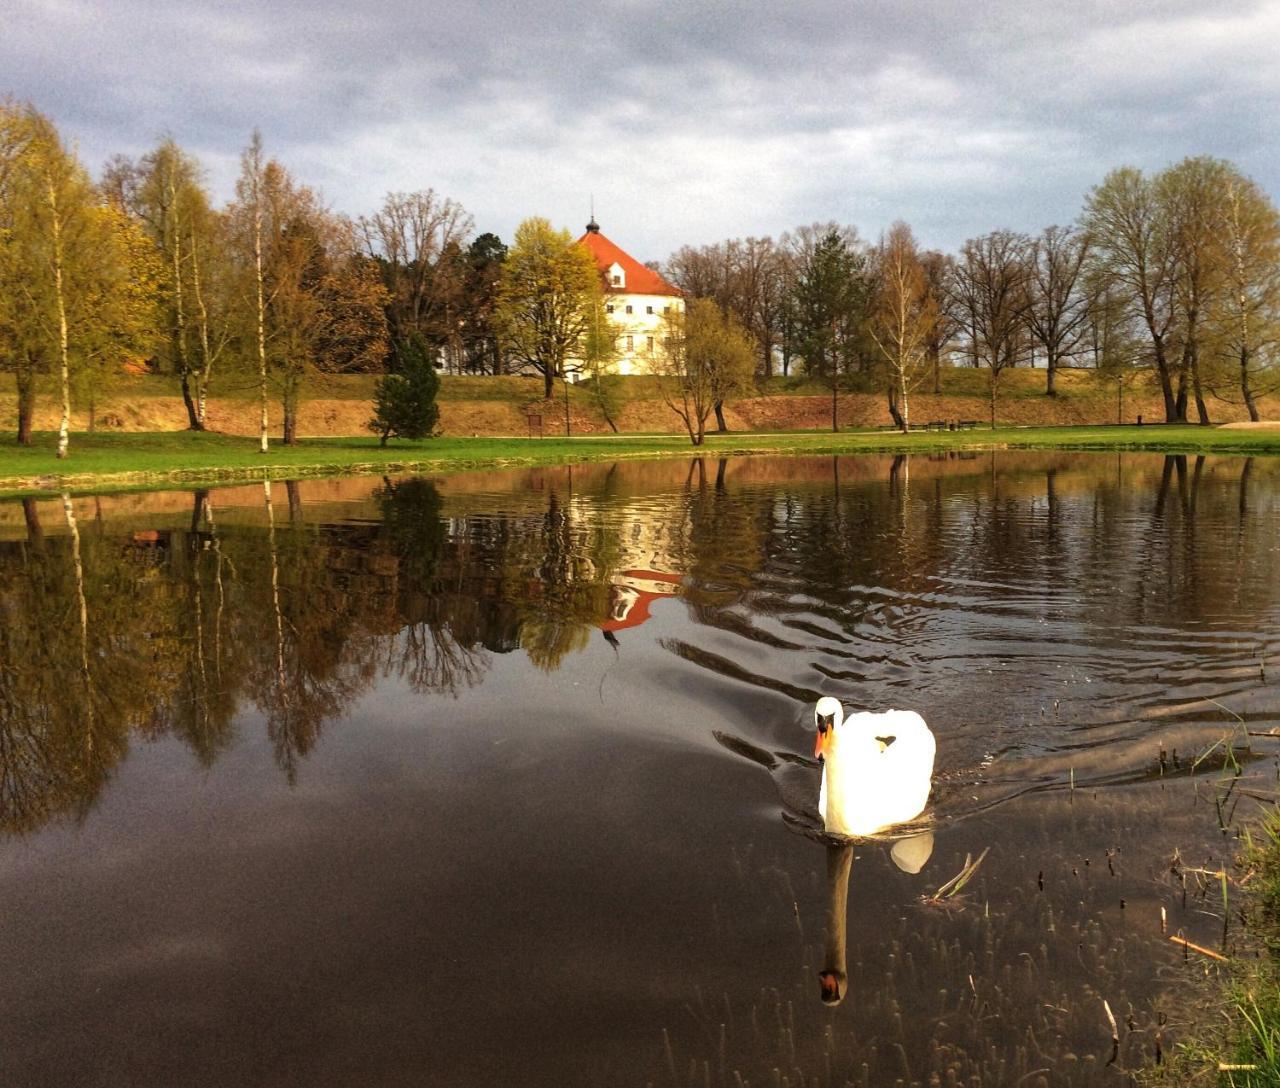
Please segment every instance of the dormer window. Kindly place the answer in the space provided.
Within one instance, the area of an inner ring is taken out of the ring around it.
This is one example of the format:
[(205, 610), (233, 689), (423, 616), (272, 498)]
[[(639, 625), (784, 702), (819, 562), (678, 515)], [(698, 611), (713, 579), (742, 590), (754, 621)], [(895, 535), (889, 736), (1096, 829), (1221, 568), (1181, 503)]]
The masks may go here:
[(614, 288), (620, 288), (625, 289), (626, 285), (626, 276), (625, 271), (621, 264), (615, 261), (610, 266), (607, 273), (610, 286)]
[(622, 277), (615, 273), (612, 277), (612, 286), (622, 286)]

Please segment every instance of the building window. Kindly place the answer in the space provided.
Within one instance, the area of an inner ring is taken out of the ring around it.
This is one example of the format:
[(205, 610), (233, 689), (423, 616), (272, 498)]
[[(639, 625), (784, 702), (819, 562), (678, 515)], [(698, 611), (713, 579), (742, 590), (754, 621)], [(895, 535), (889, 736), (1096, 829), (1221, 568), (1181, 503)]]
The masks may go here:
[(612, 276), (612, 286), (621, 286), (622, 282), (622, 277), (616, 274)]
[(628, 334), (625, 338), (625, 346), (627, 351), (630, 352), (634, 350), (634, 335)]
[(625, 310), (626, 314), (633, 314), (633, 305), (627, 304)]
[(671, 309), (671, 305), (665, 305), (663, 309), (663, 314), (669, 313)]
[(648, 305), (650, 306), (646, 306), (646, 314), (654, 314), (654, 309), (652, 305)]
[(606, 313), (611, 314), (613, 313), (615, 308), (613, 304), (607, 304), (605, 308), (606, 309)]
[(647, 336), (647, 352), (652, 354), (654, 350), (654, 336)]

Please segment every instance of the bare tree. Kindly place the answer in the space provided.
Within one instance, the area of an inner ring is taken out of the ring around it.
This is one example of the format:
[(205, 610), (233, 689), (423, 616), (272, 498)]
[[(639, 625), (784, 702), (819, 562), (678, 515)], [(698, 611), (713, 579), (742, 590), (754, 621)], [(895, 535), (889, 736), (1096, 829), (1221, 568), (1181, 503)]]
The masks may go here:
[(1027, 266), (1023, 258), (1027, 241), (1026, 237), (1007, 230), (998, 230), (964, 243), (956, 268), (953, 297), (957, 320), (970, 334), (970, 346), (975, 362), (987, 365), (989, 378), (990, 424), (995, 429), (999, 380), (1005, 369), (1014, 366), (1030, 353), (1024, 318), (1029, 304)]
[(1082, 274), (1089, 249), (1086, 235), (1069, 227), (1051, 226), (1030, 242), (1026, 255), (1028, 270), (1028, 304), (1025, 312), (1027, 328), (1047, 361), (1046, 394), (1054, 397), (1056, 373), (1060, 365), (1082, 348), (1089, 325), (1090, 303)]
[(473, 219), (460, 204), (429, 189), (410, 193), (396, 192), (386, 194), (381, 209), (370, 217), (362, 217), (356, 222), (368, 254), (381, 262), (386, 286), (391, 293), (393, 332), (398, 339), (415, 330), (434, 343), (440, 343), (448, 302), (448, 289), (453, 286), (447, 275), (456, 262), (441, 261), (449, 254), (461, 252), (474, 229)]
[(1280, 389), (1280, 215), (1265, 193), (1255, 183), (1232, 170), (1224, 180), (1210, 258), (1220, 270), (1221, 288), (1216, 294), (1207, 317), (1215, 364), (1208, 367), (1208, 380), (1215, 393), (1227, 400), (1241, 400), (1253, 422), (1260, 420), (1257, 398)]
[(1175, 372), (1169, 357), (1171, 333), (1174, 325), (1177, 253), (1176, 240), (1154, 183), (1135, 168), (1126, 167), (1112, 171), (1088, 196), (1082, 221), (1091, 241), (1093, 262), (1099, 265), (1108, 282), (1122, 287), (1140, 313), (1151, 342), (1152, 354), (1162, 391), (1167, 423), (1186, 419), (1185, 402), (1180, 407), (1174, 386)]

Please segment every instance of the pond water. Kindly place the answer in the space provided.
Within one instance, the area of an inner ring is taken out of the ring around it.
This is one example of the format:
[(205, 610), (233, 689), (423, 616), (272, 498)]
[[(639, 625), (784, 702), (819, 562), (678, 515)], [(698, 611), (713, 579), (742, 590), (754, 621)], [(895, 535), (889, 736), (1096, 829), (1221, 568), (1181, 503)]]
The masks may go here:
[[(1239, 830), (1276, 791), (1279, 742), (1260, 736), (1280, 719), (1280, 460), (1003, 453), (975, 456), (715, 459), (597, 465), (419, 479), (321, 481), (0, 504), (0, 1083), (30, 1085), (1037, 1085), (1116, 1084), (1178, 1039), (1190, 985), (1215, 962), (1167, 939), (1178, 933), (1211, 950), (1236, 948), (1241, 921), (1211, 876), (1237, 850)], [(824, 694), (860, 709), (918, 709), (938, 738), (931, 806), (908, 844), (883, 836), (840, 849), (817, 832), (812, 706)], [(987, 857), (959, 895), (928, 901), (973, 856)], [(821, 971), (842, 972), (843, 1002), (822, 1002)]]

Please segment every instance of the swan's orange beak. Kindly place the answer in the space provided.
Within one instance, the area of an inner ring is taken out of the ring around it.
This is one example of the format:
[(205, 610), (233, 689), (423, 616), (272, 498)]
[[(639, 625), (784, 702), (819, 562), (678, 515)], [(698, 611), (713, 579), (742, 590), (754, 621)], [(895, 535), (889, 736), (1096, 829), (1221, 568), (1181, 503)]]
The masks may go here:
[(817, 731), (815, 737), (814, 757), (819, 759), (823, 759), (830, 740), (830, 736), (834, 730), (834, 716), (817, 716)]

